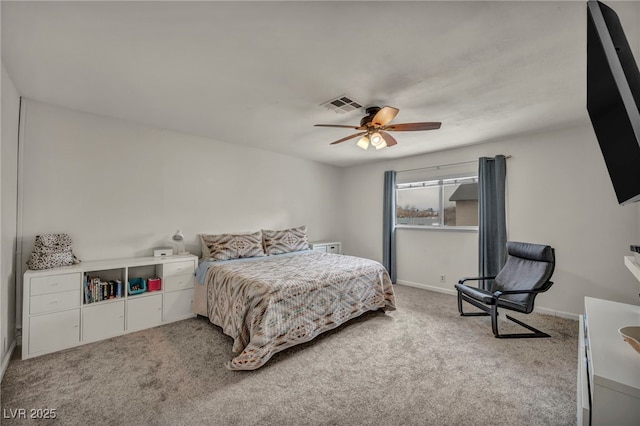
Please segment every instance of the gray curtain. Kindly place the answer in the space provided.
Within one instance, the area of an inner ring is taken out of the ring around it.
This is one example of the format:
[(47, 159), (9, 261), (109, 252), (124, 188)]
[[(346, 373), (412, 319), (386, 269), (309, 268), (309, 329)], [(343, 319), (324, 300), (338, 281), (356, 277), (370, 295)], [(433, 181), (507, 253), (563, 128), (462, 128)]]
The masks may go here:
[[(478, 189), (479, 205), (479, 273), (480, 277), (496, 276), (505, 263), (506, 257), (506, 244), (507, 240), (506, 231), (505, 196), (506, 168), (506, 157), (498, 154), (495, 158), (483, 157), (479, 159)], [(491, 291), (492, 280), (484, 280), (479, 283), (480, 288)]]
[(384, 178), (384, 195), (383, 218), (383, 264), (390, 276), (392, 283), (396, 282), (397, 275), (396, 268), (395, 226), (395, 212), (396, 208), (395, 191), (396, 171), (385, 171)]

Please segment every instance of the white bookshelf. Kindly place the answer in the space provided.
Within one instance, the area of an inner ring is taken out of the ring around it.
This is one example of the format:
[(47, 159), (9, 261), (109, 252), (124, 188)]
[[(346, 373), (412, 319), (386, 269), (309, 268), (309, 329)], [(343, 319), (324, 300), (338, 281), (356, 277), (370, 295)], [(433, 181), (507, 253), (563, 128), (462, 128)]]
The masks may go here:
[[(25, 359), (159, 325), (192, 317), (192, 308), (194, 288), (194, 275), (197, 264), (197, 257), (193, 255), (177, 255), (168, 257), (141, 257), (83, 262), (72, 266), (43, 270), (29, 270), (24, 274), (23, 287), (23, 313), (22, 358)], [(121, 296), (98, 301), (88, 301), (85, 297), (85, 283), (90, 275), (106, 280), (121, 281)], [(137, 277), (146, 278), (157, 277), (161, 278), (161, 289), (134, 295), (128, 295), (126, 283), (129, 279)]]

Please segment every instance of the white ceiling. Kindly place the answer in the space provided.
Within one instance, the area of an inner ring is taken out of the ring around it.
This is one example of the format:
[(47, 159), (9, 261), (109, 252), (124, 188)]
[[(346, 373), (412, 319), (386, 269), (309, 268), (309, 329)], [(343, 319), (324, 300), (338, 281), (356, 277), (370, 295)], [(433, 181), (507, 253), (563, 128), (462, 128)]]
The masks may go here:
[[(535, 2), (12, 2), (2, 1), (2, 60), (21, 96), (80, 110), (282, 153), (340, 166), (412, 155), (493, 140), (554, 127), (570, 126), (585, 121), (586, 1)], [(366, 105), (390, 105), (401, 109), (394, 122), (442, 121), (441, 130), (393, 133), (400, 144), (389, 149), (363, 151), (355, 146), (356, 139), (332, 147), (328, 143), (352, 133), (349, 129), (313, 128), (313, 123), (358, 124), (364, 110), (339, 115), (318, 105), (343, 93)], [(638, 53), (640, 42), (640, 3), (607, 2), (618, 11), (633, 49)]]

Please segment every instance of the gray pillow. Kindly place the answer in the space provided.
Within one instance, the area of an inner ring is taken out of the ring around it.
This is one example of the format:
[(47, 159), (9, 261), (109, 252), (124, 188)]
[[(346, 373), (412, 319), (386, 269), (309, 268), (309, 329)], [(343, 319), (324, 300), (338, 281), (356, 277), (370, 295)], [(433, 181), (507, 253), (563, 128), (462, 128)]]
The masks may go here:
[(299, 227), (276, 231), (268, 230), (262, 230), (264, 246), (264, 252), (268, 255), (282, 254), (291, 252), (305, 250), (309, 248), (307, 232), (307, 227), (304, 225)]
[(256, 257), (265, 256), (262, 241), (262, 235), (260, 231), (248, 234), (219, 234), (215, 235), (203, 234), (200, 235), (202, 251), (202, 258), (217, 260), (227, 260), (239, 258)]

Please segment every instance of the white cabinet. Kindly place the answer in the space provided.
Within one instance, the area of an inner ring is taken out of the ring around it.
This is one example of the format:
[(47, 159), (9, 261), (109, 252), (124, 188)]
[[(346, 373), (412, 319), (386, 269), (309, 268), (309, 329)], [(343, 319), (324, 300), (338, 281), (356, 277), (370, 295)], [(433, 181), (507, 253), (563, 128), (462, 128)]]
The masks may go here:
[(88, 342), (97, 341), (117, 335), (122, 334), (125, 329), (125, 304), (124, 300), (117, 300), (119, 301), (107, 302), (93, 306), (89, 305), (82, 310), (82, 330), (83, 342)]
[(182, 291), (169, 292), (165, 294), (163, 312), (163, 320), (168, 322), (186, 318), (192, 316), (192, 307), (194, 294), (192, 290), (180, 290)]
[(342, 254), (341, 243), (333, 241), (315, 241), (309, 243), (311, 250), (327, 253)]
[[(24, 275), (22, 358), (25, 359), (67, 348), (191, 317), (194, 286), (194, 275), (197, 264), (197, 257), (192, 255), (178, 255), (165, 258), (146, 257), (84, 262), (72, 266), (39, 271), (29, 270)], [(136, 295), (128, 294), (125, 283), (132, 278), (147, 278), (157, 277), (161, 278), (160, 289)], [(105, 285), (108, 291), (100, 292), (101, 298), (90, 296), (86, 290), (90, 277), (97, 278), (99, 282), (113, 283), (113, 286)], [(121, 285), (119, 298), (116, 290), (118, 281)]]
[(127, 300), (127, 331), (136, 331), (156, 326), (162, 324), (162, 294), (158, 293), (147, 296), (140, 296)]
[(640, 424), (640, 355), (622, 339), (617, 330), (625, 326), (640, 325), (640, 306), (632, 305), (587, 297), (585, 297), (585, 312), (580, 321), (580, 338), (578, 362), (577, 416), (579, 425), (614, 425), (619, 426)]
[(79, 344), (80, 340), (80, 313), (82, 274), (78, 272), (71, 273), (61, 273), (44, 276), (37, 276), (29, 280), (25, 279), (23, 305), (23, 360), (27, 352), (31, 356), (39, 355)]
[(162, 317), (165, 322), (180, 320), (192, 316), (192, 307), (194, 295), (195, 273), (195, 266), (193, 262), (184, 262), (163, 265), (163, 271), (165, 290)]
[(27, 349), (28, 353), (33, 356), (51, 352), (73, 346), (78, 344), (80, 340), (80, 309), (73, 309), (71, 310), (63, 311), (44, 315), (34, 316), (27, 324), (26, 328), (29, 332), (23, 334), (23, 340), (26, 339), (27, 343), (26, 348), (23, 342), (23, 352)]

